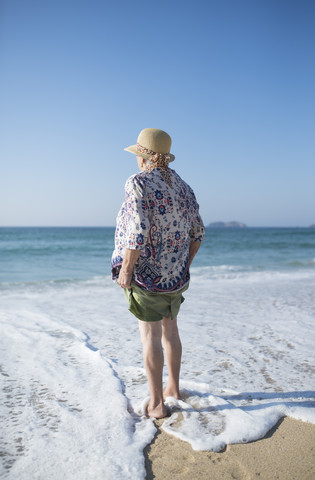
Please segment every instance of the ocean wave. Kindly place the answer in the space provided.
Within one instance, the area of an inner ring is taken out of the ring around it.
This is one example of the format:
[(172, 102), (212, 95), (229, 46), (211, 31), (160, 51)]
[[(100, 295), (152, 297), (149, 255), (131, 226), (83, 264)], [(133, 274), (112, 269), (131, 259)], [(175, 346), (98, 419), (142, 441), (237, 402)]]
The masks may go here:
[(88, 285), (102, 285), (106, 284), (108, 285), (113, 283), (109, 275), (104, 276), (100, 275), (97, 275), (90, 278), (84, 279), (76, 277), (70, 278), (48, 279), (42, 279), (31, 281), (22, 281), (4, 282), (0, 282), (0, 291), (15, 289), (20, 287), (23, 288), (42, 288), (51, 286), (52, 287), (57, 287), (61, 288), (73, 285), (81, 286)]
[(306, 268), (315, 266), (315, 258), (311, 258), (313, 259), (298, 260), (285, 263), (290, 267), (306, 267)]
[(201, 266), (191, 267), (191, 277), (202, 277), (211, 280), (238, 280), (242, 279), (255, 280), (255, 281), (281, 278), (315, 278), (315, 262), (313, 258), (312, 260), (295, 262), (289, 262), (279, 267), (268, 268), (265, 266), (233, 265)]

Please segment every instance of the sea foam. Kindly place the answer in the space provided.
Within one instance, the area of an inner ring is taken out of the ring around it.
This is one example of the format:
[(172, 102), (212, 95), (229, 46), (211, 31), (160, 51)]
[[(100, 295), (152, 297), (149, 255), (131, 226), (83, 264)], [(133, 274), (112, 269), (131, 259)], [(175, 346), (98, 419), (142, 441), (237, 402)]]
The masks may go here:
[(87, 337), (83, 333), (60, 322), (56, 323), (46, 315), (35, 313), (28, 310), (18, 310), (1, 315), (1, 353), (5, 362), (1, 370), (3, 385), (1, 406), (2, 428), (1, 438), (2, 450), (2, 477), (25, 479), (52, 479), (123, 478), (132, 479), (145, 477), (142, 449), (152, 438), (154, 427), (148, 423), (138, 424), (128, 410), (127, 400), (123, 393), (121, 382), (102, 353), (87, 342)]
[[(156, 430), (152, 421), (138, 411), (143, 401), (149, 394), (143, 363), (137, 321), (128, 311), (122, 290), (107, 277), (95, 277), (87, 280), (55, 281), (11, 284), (0, 289), (1, 347), (3, 389), (1, 406), (2, 428), (0, 437), (3, 454), (1, 476), (8, 479), (59, 478), (82, 480), (92, 477), (97, 480), (145, 478), (143, 448), (152, 441)], [(225, 268), (194, 267), (189, 289), (179, 317), (179, 325), (183, 346), (183, 354), (180, 386), (183, 398), (180, 402), (170, 398), (167, 402), (173, 414), (162, 424), (165, 431), (188, 442), (196, 449), (222, 450), (226, 444), (247, 442), (263, 437), (282, 416), (287, 416), (315, 423), (314, 358), (313, 338), (315, 270), (286, 272), (241, 271)]]

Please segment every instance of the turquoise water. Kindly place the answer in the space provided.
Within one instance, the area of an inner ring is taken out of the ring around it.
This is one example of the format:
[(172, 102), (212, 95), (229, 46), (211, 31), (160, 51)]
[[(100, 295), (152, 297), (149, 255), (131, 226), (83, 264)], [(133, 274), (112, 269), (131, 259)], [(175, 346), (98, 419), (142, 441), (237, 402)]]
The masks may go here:
[[(114, 234), (114, 228), (110, 227), (98, 228), (0, 228), (0, 261), (1, 267), (0, 282), (25, 282), (47, 280), (60, 280), (83, 279), (110, 274), (110, 259), (113, 248)], [(246, 270), (292, 270), (310, 268), (315, 268), (315, 230), (306, 228), (250, 228), (229, 230), (223, 229), (207, 229), (206, 238), (194, 262), (193, 267), (212, 266), (232, 267), (241, 271)]]
[(84, 279), (101, 275), (108, 275), (110, 270), (110, 258), (113, 248), (113, 242), (114, 228), (36, 228), (0, 228), (0, 261), (1, 267), (0, 282), (24, 282), (46, 280)]
[(266, 269), (279, 270), (290, 268), (310, 268), (315, 267), (315, 230), (307, 228), (248, 228), (246, 229), (235, 229), (229, 230), (223, 229), (217, 230), (211, 229), (207, 229), (207, 237), (206, 241), (202, 247), (201, 254), (197, 260), (196, 265), (200, 266), (204, 263), (207, 265), (227, 265), (266, 270)]

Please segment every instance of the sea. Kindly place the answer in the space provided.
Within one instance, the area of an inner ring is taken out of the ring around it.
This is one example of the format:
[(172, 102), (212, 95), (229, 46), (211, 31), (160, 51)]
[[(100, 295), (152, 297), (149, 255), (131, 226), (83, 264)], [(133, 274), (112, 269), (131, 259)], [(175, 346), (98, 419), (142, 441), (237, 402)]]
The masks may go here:
[[(143, 362), (137, 319), (129, 312), (122, 289), (110, 279), (110, 262), (114, 238), (114, 228), (33, 228), (0, 228), (0, 371), (1, 375), (0, 432), (0, 475), (2, 479), (39, 480), (59, 479), (94, 480), (146, 479), (144, 449), (153, 439), (157, 432), (154, 422), (144, 415), (149, 393)], [(265, 228), (213, 229), (207, 228), (206, 237), (191, 267), (191, 280), (178, 319), (183, 348), (180, 388), (183, 400), (166, 399), (172, 416), (165, 420), (162, 427), (166, 432), (187, 442), (196, 450), (224, 451), (228, 444), (250, 442), (261, 438), (285, 416), (315, 424), (315, 359), (314, 336), (315, 302), (315, 228)]]

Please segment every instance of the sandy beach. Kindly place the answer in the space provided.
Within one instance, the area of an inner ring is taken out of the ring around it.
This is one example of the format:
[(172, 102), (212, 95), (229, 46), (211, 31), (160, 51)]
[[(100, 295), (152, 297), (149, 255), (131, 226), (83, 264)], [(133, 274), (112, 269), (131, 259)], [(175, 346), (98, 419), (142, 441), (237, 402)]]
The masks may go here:
[(263, 439), (246, 444), (228, 445), (223, 452), (217, 453), (206, 451), (194, 451), (189, 444), (165, 433), (161, 428), (163, 420), (156, 422), (158, 430), (153, 442), (145, 450), (147, 480), (153, 479), (158, 480), (210, 480), (250, 480), (254, 479), (269, 480), (315, 480), (315, 425), (287, 418), (281, 419), (278, 423)]

